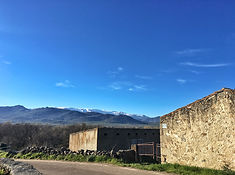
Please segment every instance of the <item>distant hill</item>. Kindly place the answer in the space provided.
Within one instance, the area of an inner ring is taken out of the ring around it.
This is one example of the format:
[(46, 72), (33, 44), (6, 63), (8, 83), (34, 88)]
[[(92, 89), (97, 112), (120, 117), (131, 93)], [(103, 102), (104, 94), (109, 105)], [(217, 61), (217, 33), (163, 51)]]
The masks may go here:
[(129, 116), (136, 120), (141, 121), (145, 123), (153, 124), (156, 123), (160, 123), (160, 116), (154, 117), (152, 118), (145, 115), (129, 114), (124, 112), (114, 111), (109, 111), (97, 109), (80, 108), (61, 108), (63, 107), (59, 108), (60, 109), (66, 109), (74, 111), (77, 111), (85, 113), (93, 112), (97, 113), (106, 114), (110, 114), (119, 116), (122, 115)]
[(111, 114), (107, 114), (96, 112), (80, 112), (75, 110), (58, 108), (50, 107), (32, 109), (28, 109), (23, 106), (19, 105), (15, 106), (8, 106), (0, 107), (0, 122), (6, 122), (8, 121), (14, 123), (23, 123), (27, 122), (34, 123), (40, 123), (57, 124), (61, 124), (86, 123), (95, 123), (120, 124), (139, 125), (148, 123), (148, 121), (142, 121), (135, 119), (130, 116), (122, 114), (118, 115)]

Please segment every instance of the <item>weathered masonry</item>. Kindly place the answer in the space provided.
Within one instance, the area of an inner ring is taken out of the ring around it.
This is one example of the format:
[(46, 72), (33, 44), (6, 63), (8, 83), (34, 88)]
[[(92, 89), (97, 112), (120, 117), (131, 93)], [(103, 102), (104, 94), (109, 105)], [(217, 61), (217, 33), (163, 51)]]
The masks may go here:
[(206, 97), (161, 117), (161, 126), (160, 130), (161, 144), (161, 160), (164, 162), (203, 167), (218, 169), (222, 169), (225, 165), (234, 170), (235, 170), (235, 90), (224, 88)]
[(85, 150), (92, 150), (103, 151), (101, 150), (109, 151), (113, 149), (115, 151), (129, 149), (131, 148), (131, 144), (150, 142), (153, 142), (160, 143), (160, 130), (158, 129), (143, 129), (121, 128), (95, 128), (86, 131), (74, 133), (70, 134), (69, 145), (69, 149), (73, 151), (77, 151), (82, 149)]

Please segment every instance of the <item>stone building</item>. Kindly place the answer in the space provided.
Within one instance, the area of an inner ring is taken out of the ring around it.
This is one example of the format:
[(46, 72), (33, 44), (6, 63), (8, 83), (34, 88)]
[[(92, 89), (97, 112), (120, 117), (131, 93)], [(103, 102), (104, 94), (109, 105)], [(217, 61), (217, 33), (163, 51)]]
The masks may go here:
[(218, 169), (222, 169), (225, 165), (234, 170), (235, 170), (235, 90), (224, 88), (221, 90), (217, 91), (210, 95), (161, 117), (161, 125), (160, 129), (162, 162), (164, 162), (203, 167)]
[(109, 151), (113, 149), (115, 151), (129, 149), (131, 148), (131, 144), (150, 142), (153, 142), (160, 143), (160, 130), (158, 129), (143, 129), (123, 128), (95, 128), (89, 130), (70, 134), (69, 143), (69, 149), (73, 151), (77, 151), (82, 149), (85, 150), (92, 150), (103, 151), (101, 150)]

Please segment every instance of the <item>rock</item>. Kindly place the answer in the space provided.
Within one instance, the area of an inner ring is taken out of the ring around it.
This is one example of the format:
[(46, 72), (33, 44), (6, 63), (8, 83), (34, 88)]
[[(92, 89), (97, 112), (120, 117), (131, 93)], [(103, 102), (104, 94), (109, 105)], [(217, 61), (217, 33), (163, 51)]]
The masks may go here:
[(15, 151), (11, 151), (13, 150), (9, 151), (6, 155), (8, 157), (12, 157), (18, 153)]
[(33, 166), (26, 163), (20, 162), (5, 158), (1, 158), (0, 161), (0, 165), (9, 170), (11, 175), (42, 175), (42, 173), (41, 173), (33, 167)]
[(121, 159), (125, 162), (131, 163), (129, 162), (135, 162), (135, 151), (130, 149), (131, 150), (119, 150), (117, 153), (117, 157)]
[(9, 146), (5, 143), (1, 142), (0, 144), (0, 148), (2, 147), (6, 147)]

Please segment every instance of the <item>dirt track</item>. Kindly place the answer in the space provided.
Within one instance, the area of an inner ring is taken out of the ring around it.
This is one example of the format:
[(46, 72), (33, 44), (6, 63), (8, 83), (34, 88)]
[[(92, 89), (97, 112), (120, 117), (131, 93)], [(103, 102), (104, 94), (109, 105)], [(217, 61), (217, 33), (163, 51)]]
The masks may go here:
[(40, 160), (16, 160), (28, 163), (32, 165), (38, 170), (45, 175), (169, 175), (168, 173), (158, 172), (156, 172), (141, 170), (130, 168), (122, 167), (106, 164), (95, 163), (71, 162), (60, 161)]

